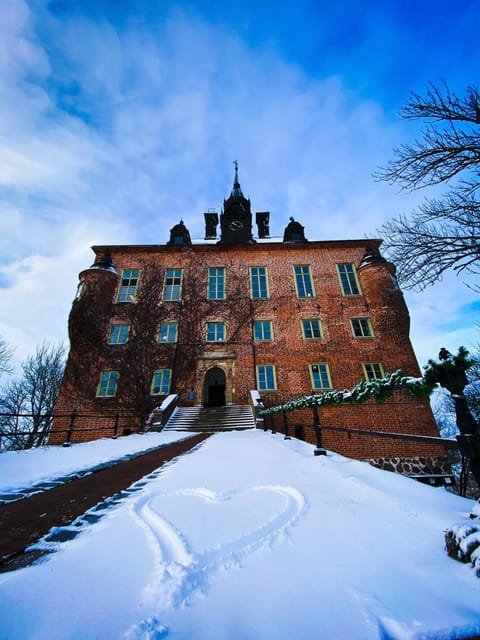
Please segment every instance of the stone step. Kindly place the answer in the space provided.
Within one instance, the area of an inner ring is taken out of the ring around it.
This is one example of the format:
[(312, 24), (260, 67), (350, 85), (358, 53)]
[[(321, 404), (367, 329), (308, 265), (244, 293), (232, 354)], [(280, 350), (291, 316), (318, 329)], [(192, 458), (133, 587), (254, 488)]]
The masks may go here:
[(247, 405), (236, 405), (234, 406), (214, 407), (210, 408), (198, 407), (180, 407), (165, 425), (164, 430), (188, 431), (199, 432), (209, 432), (226, 431), (255, 428), (255, 424), (252, 409)]

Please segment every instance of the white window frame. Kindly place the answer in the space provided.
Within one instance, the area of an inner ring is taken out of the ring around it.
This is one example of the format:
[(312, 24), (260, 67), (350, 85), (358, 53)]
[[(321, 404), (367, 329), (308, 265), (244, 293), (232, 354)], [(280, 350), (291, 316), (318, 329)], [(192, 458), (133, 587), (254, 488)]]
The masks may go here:
[(123, 269), (117, 296), (117, 302), (135, 302), (137, 294), (141, 273), (140, 269)]
[(207, 292), (207, 300), (226, 300), (226, 267), (208, 267)]
[(297, 298), (302, 299), (308, 299), (315, 298), (316, 296), (312, 273), (310, 265), (301, 264), (299, 265), (293, 265), (294, 280)]
[[(256, 369), (257, 389), (260, 391), (273, 391), (277, 390), (276, 368), (274, 364), (257, 364)], [(274, 386), (268, 386), (272, 382)], [(270, 376), (271, 380), (268, 380)], [(268, 371), (271, 375), (266, 372)]]
[[(226, 342), (226, 326), (224, 322), (218, 321), (210, 321), (206, 323), (206, 341), (210, 343)], [(213, 330), (213, 339), (210, 338), (211, 330), (210, 332), (211, 327)], [(221, 327), (221, 337), (219, 330)]]
[[(304, 340), (319, 340), (323, 339), (323, 329), (321, 321), (319, 318), (305, 318), (301, 320), (302, 336)], [(318, 323), (318, 328), (320, 335), (318, 336), (313, 335), (314, 332), (312, 327), (312, 323)], [(305, 323), (310, 323), (310, 330), (313, 336), (308, 336), (305, 326)]]
[[(160, 323), (159, 327), (158, 332), (157, 342), (161, 344), (175, 344), (178, 340), (178, 322), (174, 321), (169, 322), (164, 322)], [(166, 328), (166, 329), (162, 337), (162, 328)], [(173, 333), (173, 339), (169, 339), (172, 337), (172, 331)]]
[[(353, 336), (358, 339), (373, 338), (374, 335), (370, 317), (354, 317), (350, 319), (351, 328)], [(356, 327), (358, 327), (359, 331), (356, 331)]]
[(151, 384), (150, 395), (168, 395), (170, 390), (172, 370), (168, 368), (161, 368), (154, 371)]
[(356, 270), (354, 263), (336, 263), (337, 271), (342, 292), (345, 297), (356, 297), (362, 295), (362, 293)]
[[(252, 300), (262, 300), (269, 299), (270, 296), (269, 291), (268, 268), (265, 266), (258, 265), (249, 267), (250, 281), (250, 295)], [(255, 281), (258, 295), (255, 295), (255, 290), (254, 283)], [(264, 279), (264, 287), (262, 287), (262, 282)], [(262, 269), (262, 272), (258, 271)]]
[[(332, 389), (332, 385), (328, 363), (322, 362), (309, 363), (309, 370), (312, 387), (313, 390), (325, 390)], [(325, 384), (316, 385), (315, 379), (315, 375), (318, 371), (318, 380), (320, 383), (324, 381), (326, 376), (327, 382), (326, 386)]]
[[(182, 296), (183, 274), (183, 268), (177, 267), (173, 267), (171, 268), (166, 268), (165, 271), (163, 288), (162, 297), (162, 301), (167, 302), (177, 302), (181, 300)], [(172, 280), (172, 284), (167, 284), (168, 280)]]
[(382, 363), (378, 362), (363, 362), (362, 365), (365, 381), (371, 381), (385, 377), (384, 371)]
[(118, 381), (120, 377), (120, 373), (118, 371), (110, 370), (105, 370), (100, 373), (99, 382), (97, 386), (96, 397), (102, 398), (106, 398), (115, 397), (117, 392), (118, 385)]
[(116, 323), (111, 325), (110, 330), (109, 336), (107, 342), (110, 345), (119, 345), (126, 344), (129, 338), (130, 326), (129, 324), (121, 323)]
[[(271, 342), (274, 340), (273, 329), (273, 324), (271, 320), (254, 320), (253, 332), (254, 342)], [(262, 337), (257, 337), (257, 326), (261, 326), (260, 333)], [(268, 327), (268, 332), (271, 337), (265, 337), (265, 327)]]

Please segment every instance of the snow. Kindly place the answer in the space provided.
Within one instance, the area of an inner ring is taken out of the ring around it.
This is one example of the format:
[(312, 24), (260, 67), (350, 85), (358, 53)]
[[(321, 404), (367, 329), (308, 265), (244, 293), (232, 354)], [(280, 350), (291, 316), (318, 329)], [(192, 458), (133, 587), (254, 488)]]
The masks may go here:
[(143, 452), (185, 438), (188, 434), (172, 431), (170, 432), (152, 432), (114, 439), (105, 438), (90, 442), (78, 444), (68, 447), (47, 446), (29, 450), (4, 452), (0, 454), (0, 493), (6, 495), (17, 492), (25, 488), (52, 481), (58, 478), (78, 473), (104, 463), (112, 462), (121, 458), (126, 455)]
[[(70, 639), (177, 640), (293, 640), (299, 638), (374, 640), (449, 640), (480, 635), (480, 582), (470, 565), (449, 558), (444, 550), (444, 529), (467, 518), (475, 503), (455, 495), (329, 452), (327, 456), (314, 457), (312, 445), (256, 430), (216, 434), (186, 454), (143, 479), (123, 500), (96, 512), (104, 517), (87, 527), (73, 540), (56, 544), (56, 551), (35, 565), (0, 575), (0, 638), (7, 640), (66, 640)], [(8, 456), (28, 471), (28, 479), (64, 473), (62, 458), (69, 450), (54, 448)], [(88, 468), (106, 454), (107, 449), (155, 436), (149, 434), (70, 447), (80, 451), (74, 464)], [(4, 474), (3, 453), (0, 457), (0, 474)], [(20, 468), (14, 484), (22, 484)], [(8, 462), (11, 474), (15, 464)]]

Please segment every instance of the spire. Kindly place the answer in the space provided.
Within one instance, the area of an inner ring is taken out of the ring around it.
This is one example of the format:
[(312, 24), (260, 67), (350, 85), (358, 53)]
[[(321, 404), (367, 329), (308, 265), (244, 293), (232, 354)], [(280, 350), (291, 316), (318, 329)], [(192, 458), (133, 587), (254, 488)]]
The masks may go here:
[(244, 197), (242, 192), (241, 189), (238, 177), (238, 162), (234, 160), (235, 171), (234, 182), (232, 191), (230, 197)]
[(234, 161), (235, 172), (233, 188), (228, 199), (224, 200), (223, 211), (220, 216), (221, 233), (220, 242), (224, 244), (245, 243), (251, 244), (255, 242), (252, 235), (252, 222), (251, 205), (250, 200), (243, 195), (240, 185), (238, 175), (238, 162)]

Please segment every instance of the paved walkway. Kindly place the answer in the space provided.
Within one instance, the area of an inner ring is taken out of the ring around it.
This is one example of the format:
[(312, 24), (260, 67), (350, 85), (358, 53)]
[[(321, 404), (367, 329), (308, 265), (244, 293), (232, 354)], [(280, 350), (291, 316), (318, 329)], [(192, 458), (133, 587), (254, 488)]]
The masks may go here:
[(120, 492), (172, 459), (185, 453), (212, 434), (199, 434), (190, 438), (164, 446), (152, 452), (138, 456), (131, 460), (96, 471), (89, 475), (71, 481), (23, 500), (0, 506), (0, 572), (12, 570), (29, 563), (20, 559), (26, 548), (47, 534), (52, 527), (66, 526), (101, 501)]

